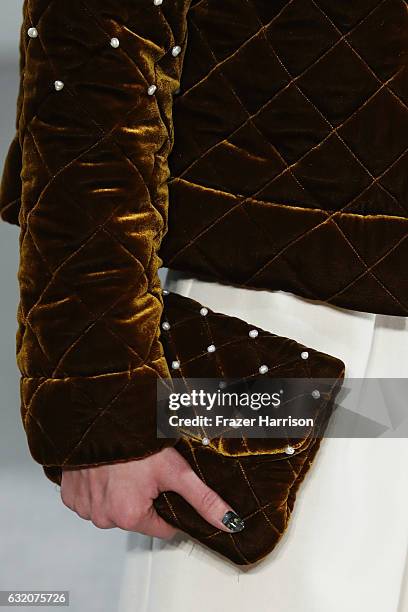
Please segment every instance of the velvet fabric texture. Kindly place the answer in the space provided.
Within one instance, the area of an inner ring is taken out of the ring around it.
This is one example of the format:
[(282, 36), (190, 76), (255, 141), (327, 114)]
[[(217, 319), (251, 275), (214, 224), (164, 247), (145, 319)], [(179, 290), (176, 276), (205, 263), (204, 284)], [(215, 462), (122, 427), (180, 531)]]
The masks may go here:
[[(9, 148), (1, 184), (0, 217), (20, 227), (20, 247), (17, 363), (21, 373), (21, 414), (32, 455), (52, 481), (60, 482), (61, 470), (141, 458), (174, 443), (191, 461), (191, 450), (182, 440), (156, 438), (156, 383), (169, 377), (169, 348), (160, 334), (163, 301), (157, 272), (162, 263), (222, 282), (269, 289), (282, 289), (349, 308), (407, 315), (408, 275), (403, 263), (407, 254), (406, 157), (406, 4), (399, 0), (339, 3), (331, 0), (165, 0), (159, 6), (151, 0), (69, 0), (25, 0), (20, 44), (21, 78), (17, 104), (16, 135)], [(277, 521), (279, 535), (285, 527), (299, 483), (318, 446), (310, 443), (290, 462), (263, 459), (260, 447), (242, 462), (255, 467), (264, 488), (270, 468), (282, 484), (271, 503), (286, 500)], [(274, 544), (268, 536), (265, 550), (254, 550), (242, 539), (239, 556), (229, 539), (213, 534), (178, 499), (167, 497), (178, 512), (170, 517), (168, 503), (158, 502), (158, 510), (239, 563), (257, 558)], [(239, 464), (223, 448), (208, 448), (197, 453), (204, 478), (212, 464), (221, 478), (210, 482), (225, 495), (236, 485), (230, 477)], [(188, 325), (177, 340), (184, 359), (187, 341), (201, 377), (210, 361), (197, 359), (203, 347)], [(322, 377), (328, 363), (334, 365), (337, 377), (343, 365), (325, 355), (316, 360), (316, 376)], [(237, 374), (241, 365), (232, 349), (225, 354), (225, 363)], [(239, 337), (243, 322), (225, 318), (223, 324)], [(268, 353), (270, 363), (281, 364), (272, 344)], [(252, 369), (254, 356), (242, 355), (245, 368)], [(247, 516), (256, 511), (253, 498), (246, 508)]]
[(188, 15), (188, 43), (181, 80), (181, 91), (174, 104), (175, 145), (169, 161), (171, 169), (169, 227), (160, 252), (165, 265), (209, 279), (241, 286), (289, 291), (312, 300), (322, 300), (348, 309), (404, 316), (408, 315), (408, 257), (407, 72), (408, 28), (407, 2), (400, 0), (335, 1), (331, 0), (207, 0), (193, 2)]
[[(200, 315), (201, 305), (197, 301), (174, 294), (165, 295), (163, 318), (171, 327), (162, 333), (162, 341), (169, 364), (176, 358), (181, 365), (172, 375), (180, 380), (203, 378), (245, 381), (249, 386), (261, 376), (277, 380), (302, 379), (302, 386), (308, 380), (312, 389), (315, 384), (324, 384), (326, 389), (317, 400), (308, 393), (299, 398), (305, 407), (307, 401), (313, 408), (314, 427), (305, 431), (304, 437), (291, 438), (289, 432), (287, 438), (236, 438), (222, 437), (210, 438), (208, 446), (201, 442), (206, 436), (206, 430), (185, 432), (175, 446), (201, 478), (237, 510), (245, 521), (245, 528), (241, 533), (229, 534), (213, 528), (179, 495), (171, 491), (163, 493), (155, 501), (156, 510), (166, 520), (237, 564), (249, 564), (259, 561), (273, 549), (286, 529), (294, 504), (297, 491), (315, 457), (344, 377), (344, 365), (342, 361), (299, 344), (293, 340), (272, 334), (236, 318), (209, 310), (206, 316)], [(259, 365), (267, 365), (269, 369), (266, 374), (259, 374)], [(207, 346), (215, 344), (216, 351), (208, 354)], [(254, 328), (259, 333), (255, 339), (248, 334)], [(293, 398), (287, 398), (287, 407), (292, 405)], [(307, 360), (301, 356), (306, 350), (308, 354)], [(185, 389), (189, 390), (191, 385), (186, 380)], [(292, 454), (286, 453), (290, 445)]]
[[(71, 128), (71, 142), (65, 155), (80, 153), (85, 144), (72, 136), (74, 128), (92, 141), (90, 130), (125, 134), (121, 121), (132, 124), (127, 114), (137, 97), (135, 80), (142, 69), (144, 85), (160, 80), (158, 94), (160, 118), (173, 138), (169, 91), (174, 94), (185, 52), (180, 94), (174, 98), (175, 147), (170, 158), (170, 224), (160, 254), (165, 265), (230, 284), (291, 292), (351, 309), (404, 316), (408, 314), (408, 274), (404, 263), (408, 255), (407, 152), (408, 18), (405, 0), (369, 0), (339, 3), (332, 0), (180, 0), (155, 6), (152, 0), (114, 2), (74, 2), (58, 15), (56, 0), (25, 2), (21, 46), (22, 79), (18, 103), (17, 135), (10, 149), (3, 176), (0, 212), (3, 219), (18, 225), (21, 202), (20, 170), (28, 177), (37, 168), (39, 155), (24, 127), (33, 117), (53, 79), (69, 73), (71, 87), (90, 70), (88, 84), (78, 82), (67, 122), (43, 124), (43, 132), (57, 156), (49, 171), (62, 170), (64, 141), (51, 140), (53, 128)], [(143, 122), (138, 126), (139, 154), (160, 146), (154, 128)], [(40, 40), (27, 41), (27, 28), (37, 25), (43, 12)], [(105, 51), (110, 36), (120, 35), (123, 43), (116, 53)], [(182, 46), (176, 63), (170, 51), (173, 44)], [(111, 159), (110, 172), (116, 175), (115, 159)], [(160, 153), (164, 165), (167, 146)], [(93, 172), (97, 185), (102, 176)], [(146, 108), (154, 110), (154, 100)]]
[(171, 113), (173, 93), (178, 88), (182, 57), (171, 54), (175, 44), (185, 48), (187, 3), (175, 0), (160, 9), (151, 2), (121, 2), (105, 0), (73, 0), (63, 5), (55, 0), (31, 0), (24, 3), (21, 36), (21, 76), (16, 137), (11, 145), (3, 174), (1, 194), (2, 218), (20, 225), (20, 302), (18, 312), (17, 361), (21, 374), (21, 414), (32, 455), (54, 480), (62, 467), (87, 466), (147, 456), (174, 442), (156, 438), (156, 380), (171, 377), (159, 338), (162, 297), (157, 271), (162, 262), (156, 253), (167, 226), (168, 192), (168, 156), (173, 140)]

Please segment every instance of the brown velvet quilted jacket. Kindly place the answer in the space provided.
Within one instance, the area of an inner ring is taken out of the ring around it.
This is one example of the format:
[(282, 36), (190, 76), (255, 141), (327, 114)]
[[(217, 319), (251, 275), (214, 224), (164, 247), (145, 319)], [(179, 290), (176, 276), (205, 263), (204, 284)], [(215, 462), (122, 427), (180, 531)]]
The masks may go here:
[(286, 291), (346, 308), (403, 316), (408, 315), (407, 88), (408, 16), (405, 0), (69, 0), (25, 0), (20, 44), (21, 76), (15, 135), (5, 163), (0, 196), (1, 218), (20, 227), (20, 303), (18, 311), (17, 361), (21, 374), (21, 410), (31, 452), (51, 480), (59, 482), (62, 467), (77, 467), (144, 457), (175, 441), (155, 438), (155, 381), (171, 376), (159, 329), (164, 306), (157, 271), (161, 265), (232, 285)]

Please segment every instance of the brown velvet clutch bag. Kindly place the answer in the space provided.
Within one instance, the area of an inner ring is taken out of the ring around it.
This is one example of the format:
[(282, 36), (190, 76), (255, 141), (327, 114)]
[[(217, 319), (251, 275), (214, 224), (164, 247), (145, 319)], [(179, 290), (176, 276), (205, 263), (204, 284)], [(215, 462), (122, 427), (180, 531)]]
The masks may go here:
[[(202, 480), (221, 495), (245, 520), (245, 529), (239, 533), (231, 534), (217, 530), (206, 522), (181, 496), (174, 492), (163, 492), (154, 503), (158, 513), (167, 521), (237, 564), (250, 564), (261, 559), (273, 549), (285, 530), (293, 508), (297, 491), (315, 456), (332, 411), (334, 399), (342, 384), (345, 365), (338, 359), (301, 345), (293, 340), (272, 334), (234, 317), (212, 311), (191, 299), (174, 294), (164, 295), (164, 308), (162, 322), (165, 326), (161, 339), (169, 366), (175, 361), (178, 367), (171, 370), (175, 379), (207, 378), (253, 380), (261, 376), (276, 378), (330, 379), (333, 383), (332, 390), (311, 401), (315, 402), (315, 428), (302, 438), (296, 439), (222, 438), (206, 439), (186, 433), (180, 438), (175, 447), (187, 460)], [(261, 366), (267, 366), (267, 373), (259, 374)], [(216, 349), (208, 352), (209, 345)]]

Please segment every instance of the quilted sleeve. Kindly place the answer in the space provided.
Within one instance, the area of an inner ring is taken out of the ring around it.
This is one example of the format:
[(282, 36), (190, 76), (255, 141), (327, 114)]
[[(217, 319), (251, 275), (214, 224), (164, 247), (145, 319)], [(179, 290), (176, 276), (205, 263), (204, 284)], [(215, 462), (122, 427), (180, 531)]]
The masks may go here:
[(32, 457), (43, 466), (47, 477), (59, 483), (62, 469), (123, 461), (146, 456), (173, 442), (156, 438), (156, 382), (169, 374), (159, 335), (162, 300), (157, 270), (161, 264), (157, 251), (167, 227), (168, 188), (167, 158), (173, 144), (172, 97), (178, 87), (186, 35), (185, 20), (188, 1), (178, 0), (162, 4), (157, 0), (71, 0), (65, 4), (55, 0), (31, 0), (24, 4), (22, 34), (21, 111), (18, 118), (18, 136), (13, 145), (16, 165), (21, 154), (20, 263), (18, 274), (20, 290), (17, 339), (17, 361), (21, 374), (21, 414)]

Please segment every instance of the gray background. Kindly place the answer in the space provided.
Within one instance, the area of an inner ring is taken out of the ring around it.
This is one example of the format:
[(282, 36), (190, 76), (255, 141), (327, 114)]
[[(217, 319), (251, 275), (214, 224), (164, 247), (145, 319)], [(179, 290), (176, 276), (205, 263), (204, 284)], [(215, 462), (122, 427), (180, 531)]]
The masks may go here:
[[(1, 289), (0, 348), (0, 590), (20, 589), (25, 590), (71, 590), (71, 611), (112, 612), (116, 611), (126, 546), (126, 532), (119, 530), (99, 530), (70, 511), (60, 501), (59, 488), (45, 478), (40, 466), (33, 462), (27, 449), (25, 435), (20, 421), (18, 375), (15, 359), (16, 312), (18, 297), (17, 277), (19, 228), (0, 221), (0, 285)], [(1, 0), (0, 49), (0, 169), (14, 131), (15, 109), (18, 81), (18, 41), (21, 18), (22, 0)], [(42, 608), (24, 607), (23, 610), (37, 610)]]

